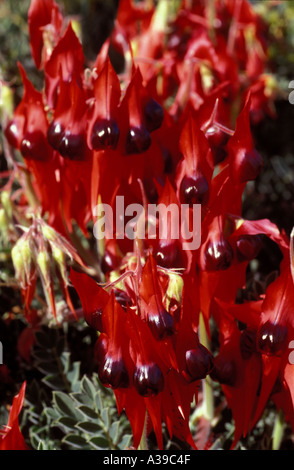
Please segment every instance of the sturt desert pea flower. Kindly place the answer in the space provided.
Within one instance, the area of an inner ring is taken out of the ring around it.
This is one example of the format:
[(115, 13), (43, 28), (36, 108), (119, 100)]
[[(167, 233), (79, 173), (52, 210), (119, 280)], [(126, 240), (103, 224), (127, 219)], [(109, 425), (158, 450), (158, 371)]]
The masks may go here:
[[(44, 95), (34, 90), (20, 66), (25, 94), (6, 133), (10, 143), (21, 151), (26, 163), (33, 174), (43, 210), (48, 211), (50, 224), (56, 229), (65, 217), (66, 230), (71, 231), (73, 218), (86, 235), (91, 208), (99, 201), (111, 203), (116, 194), (123, 194), (131, 202), (138, 201), (139, 178), (147, 191), (149, 181), (153, 182), (159, 200), (202, 205), (203, 217), (201, 256), (194, 254), (191, 266), (184, 261), (183, 285), (175, 295), (170, 294), (175, 262), (172, 251), (179, 247), (168, 238), (157, 246), (153, 256), (148, 253), (141, 265), (138, 255), (121, 250), (122, 264), (115, 267), (121, 276), (117, 279), (111, 269), (105, 290), (80, 274), (72, 274), (71, 278), (81, 299), (86, 321), (100, 333), (96, 348), (99, 377), (104, 384), (114, 390), (119, 411), (125, 410), (133, 428), (135, 448), (139, 445), (147, 412), (155, 432), (159, 447), (163, 445), (161, 427), (162, 419), (167, 425), (169, 433), (194, 446), (189, 427), (190, 405), (198, 390), (200, 381), (210, 372), (228, 387), (227, 397), (236, 417), (236, 436), (246, 433), (255, 419), (253, 408), (263, 409), (280, 364), (277, 360), (262, 385), (260, 398), (256, 398), (262, 367), (267, 371), (266, 357), (284, 357), (284, 327), (277, 330), (265, 300), (264, 307), (268, 316), (253, 329), (256, 337), (252, 356), (251, 345), (253, 321), (245, 335), (238, 330), (234, 319), (244, 314), (239, 305), (231, 324), (225, 324), (226, 312), (219, 312), (222, 303), (235, 306), (235, 293), (243, 284), (247, 263), (257, 255), (259, 227), (240, 223), (241, 199), (246, 182), (256, 178), (262, 163), (254, 148), (250, 130), (250, 112), (252, 105), (249, 96), (237, 119), (234, 133), (225, 128), (237, 93), (243, 91), (239, 73), (247, 67), (252, 80), (262, 69), (262, 62), (249, 63), (245, 48), (237, 55), (245, 39), (243, 33), (239, 36), (240, 21), (251, 26), (257, 20), (246, 0), (219, 2), (215, 17), (222, 20), (213, 40), (205, 6), (196, 2), (182, 2), (183, 10), (167, 30), (165, 47), (159, 47), (158, 34), (149, 55), (150, 66), (140, 68), (137, 53), (144, 50), (146, 38), (152, 34), (154, 15), (169, 2), (158, 2), (158, 9), (144, 9), (129, 0), (120, 2), (116, 29), (111, 43), (123, 45), (127, 74), (118, 77), (107, 58), (100, 67), (105, 48), (97, 60), (88, 83), (86, 79), (83, 49), (71, 25), (63, 32), (62, 18), (55, 3), (49, 0), (31, 2), (30, 20), (32, 48), (37, 67), (44, 66), (45, 82)], [(77, 258), (63, 239), (39, 220), (32, 230), (26, 230), (13, 252), (16, 273), (23, 287), (26, 310), (30, 306), (37, 276), (41, 276), (49, 307), (55, 312), (52, 276), (53, 266), (57, 271), (64, 294), (71, 308), (64, 255)], [(229, 367), (222, 367), (222, 355), (213, 363), (211, 355), (198, 340), (197, 329), (200, 311), (207, 322), (213, 313), (223, 336), (221, 351), (227, 354)], [(253, 386), (243, 411), (236, 411), (250, 383), (250, 367), (256, 367)], [(223, 163), (215, 150), (223, 146), (227, 155), (218, 175), (213, 177), (216, 163)], [(222, 99), (215, 122), (212, 118), (212, 128), (204, 126), (213, 115), (217, 101)], [(162, 105), (167, 97), (172, 104), (175, 96), (175, 106), (164, 112)], [(131, 17), (134, 11), (141, 24), (141, 36)], [(261, 306), (248, 306), (250, 321)], [(236, 379), (234, 365), (229, 360), (233, 356), (241, 370)], [(230, 225), (235, 216), (237, 221), (234, 231)], [(156, 70), (161, 69), (158, 77), (148, 73)], [(274, 302), (273, 294), (268, 290), (269, 302)], [(168, 150), (172, 164), (168, 170)]]
[(250, 95), (248, 95), (246, 103), (237, 118), (235, 132), (228, 142), (227, 146), (232, 174), (233, 181), (237, 185), (248, 181), (255, 180), (261, 171), (263, 164), (262, 158), (254, 147), (253, 138), (252, 138), (250, 122)]
[[(5, 136), (11, 146), (17, 149), (22, 153), (26, 166), (33, 176), (32, 181), (33, 188), (40, 203), (41, 209), (44, 213), (48, 211), (49, 215), (49, 223), (54, 223), (63, 227), (58, 210), (60, 198), (60, 181), (58, 177), (60, 165), (60, 158), (58, 154), (52, 150), (47, 141), (48, 122), (42, 93), (36, 90), (28, 78), (22, 65), (18, 64), (24, 88), (22, 99), (15, 110), (13, 116), (5, 128)], [(47, 185), (52, 189), (49, 193)]]
[(88, 135), (87, 136), (89, 148), (94, 150), (115, 149), (118, 143), (120, 132), (118, 124), (118, 107), (121, 96), (121, 88), (119, 79), (112, 65), (108, 56), (100, 70), (94, 67), (93, 74), (95, 74), (93, 81), (93, 101), (89, 113)]
[(0, 431), (0, 450), (30, 450), (26, 443), (19, 426), (19, 416), (22, 410), (25, 398), (26, 382), (24, 382), (21, 387), (19, 393), (13, 398), (13, 402), (10, 409), (8, 422), (4, 429)]
[[(161, 422), (162, 416), (168, 427), (170, 434), (185, 440), (193, 447), (195, 446), (189, 428), (189, 414), (191, 403), (199, 387), (199, 380), (207, 374), (211, 366), (211, 362), (204, 367), (204, 362), (199, 358), (205, 353), (210, 357), (209, 353), (200, 345), (196, 333), (192, 334), (189, 344), (191, 351), (187, 358), (189, 364), (187, 380), (178, 367), (174, 346), (178, 341), (176, 331), (179, 327), (177, 323), (180, 317), (175, 312), (174, 305), (180, 308), (181, 300), (182, 282), (176, 282), (179, 288), (176, 293), (171, 293), (171, 289), (168, 270), (158, 267), (150, 253), (145, 263), (132, 277), (127, 271), (125, 277), (121, 276), (116, 282), (109, 284), (110, 295), (85, 273), (71, 272), (70, 278), (79, 295), (87, 322), (101, 331), (97, 342), (96, 355), (100, 377), (103, 383), (113, 389), (116, 396), (119, 413), (125, 410), (133, 430), (134, 446), (138, 447), (142, 434), (147, 410), (160, 447), (162, 449), (162, 437)], [(124, 283), (129, 300), (125, 306), (119, 306), (121, 296), (114, 296), (116, 289)], [(185, 347), (188, 324), (186, 324), (181, 329), (181, 343), (180, 352)], [(137, 279), (139, 290), (137, 295), (136, 278), (139, 272)], [(195, 375), (196, 367), (202, 371)], [(174, 277), (178, 274), (170, 274)]]
[(83, 79), (84, 67), (85, 59), (82, 45), (73, 29), (71, 21), (62, 35), (52, 52), (50, 57), (45, 65), (45, 94), (48, 104), (51, 109), (54, 109), (56, 105), (56, 100), (58, 96), (60, 79), (66, 82), (70, 82), (75, 77), (81, 87)]
[(210, 146), (195, 117), (191, 109), (183, 128), (180, 137), (179, 147), (183, 158), (178, 165), (176, 179), (179, 199), (182, 204), (201, 204), (204, 206), (208, 203), (209, 197), (209, 187), (213, 172), (213, 165)]
[[(289, 254), (289, 243), (286, 236), (280, 233), (278, 229), (268, 221), (245, 221), (240, 224), (239, 230), (244, 233), (254, 235), (261, 233), (265, 234), (278, 244), (284, 257), (280, 266), (280, 274), (266, 289), (264, 294), (255, 301), (246, 301), (240, 304), (226, 303), (217, 298), (213, 310), (213, 314), (219, 326), (220, 334), (220, 351), (215, 361), (215, 368), (211, 376), (223, 383), (223, 389), (234, 416), (236, 427), (233, 447), (241, 436), (245, 436), (254, 426), (261, 416), (268, 401), (272, 397), (278, 396), (277, 407), (281, 405), (279, 398), (284, 395), (288, 420), (292, 425), (291, 415), (293, 411), (293, 398), (291, 394), (293, 365), (289, 359), (290, 350), (289, 343), (293, 330), (291, 318), (291, 311), (293, 303), (293, 279), (291, 274)], [(239, 405), (241, 399), (246, 405), (241, 409)], [(239, 329), (236, 320), (243, 326)], [(247, 390), (247, 396), (243, 396), (244, 390)], [(248, 394), (249, 389), (256, 392)]]

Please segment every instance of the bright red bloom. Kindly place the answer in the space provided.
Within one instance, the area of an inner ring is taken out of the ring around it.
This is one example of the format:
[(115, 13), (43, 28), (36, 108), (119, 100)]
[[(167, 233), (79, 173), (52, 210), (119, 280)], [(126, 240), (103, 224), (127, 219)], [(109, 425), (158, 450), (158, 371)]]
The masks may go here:
[(55, 108), (56, 101), (58, 94), (58, 87), (60, 80), (68, 82), (75, 78), (81, 87), (85, 59), (82, 46), (73, 29), (71, 23), (69, 23), (68, 27), (54, 48), (50, 57), (46, 63), (44, 68), (45, 74), (45, 91), (48, 104), (51, 108)]
[(251, 180), (255, 180), (262, 168), (263, 163), (260, 155), (254, 147), (254, 145), (251, 133), (250, 122), (250, 97), (249, 95), (243, 109), (237, 118), (236, 127), (234, 134), (230, 139), (227, 146), (229, 155), (230, 162), (233, 181), (236, 184), (244, 183)]
[[(116, 196), (123, 196), (125, 206), (138, 203), (146, 209), (149, 203), (172, 207), (181, 218), (186, 207), (185, 227), (201, 234), (201, 247), (189, 249), (182, 233), (173, 238), (174, 229), (181, 229), (182, 220), (167, 219), (161, 214), (139, 218), (137, 229), (147, 236), (148, 229), (156, 228), (154, 238), (127, 239), (127, 228), (119, 225), (125, 214), (114, 214), (114, 239), (109, 232), (98, 246), (98, 255), (91, 267), (94, 277), (72, 270), (70, 277), (80, 299), (86, 322), (100, 333), (95, 348), (98, 375), (102, 383), (114, 391), (119, 412), (125, 411), (133, 428), (134, 448), (139, 446), (147, 415), (149, 431), (154, 430), (159, 448), (163, 448), (162, 421), (170, 434), (196, 448), (189, 427), (191, 403), (196, 400), (201, 381), (209, 374), (221, 383), (236, 424), (235, 442), (251, 430), (270, 398), (274, 397), (279, 407), (284, 399), (284, 407), (291, 420), (293, 385), (291, 365), (287, 363), (287, 342), (293, 331), (291, 323), (292, 283), (288, 241), (269, 220), (247, 221), (242, 218), (242, 197), (247, 182), (256, 179), (262, 167), (262, 160), (255, 148), (250, 126), (271, 110), (272, 84), (266, 80), (265, 69), (267, 57), (265, 29), (247, 0), (214, 1), (212, 13), (209, 2), (180, 2), (179, 10), (170, 18), (168, 2), (158, 2), (157, 7), (126, 0), (120, 2), (113, 33), (90, 66), (71, 24), (66, 27), (59, 9), (53, 0), (32, 0), (29, 15), (30, 40), (35, 65), (44, 71), (44, 90), (36, 91), (20, 65), (24, 94), (5, 133), (10, 144), (21, 152), (28, 170), (33, 175), (33, 184), (42, 212), (52, 227), (67, 237), (75, 239), (75, 224), (87, 238), (94, 222), (99, 221), (96, 207), (100, 202), (114, 210)], [(256, 302), (237, 303), (237, 294), (245, 287), (247, 268), (262, 248), (262, 236), (267, 236), (279, 246), (284, 257), (279, 276)], [(52, 311), (56, 315), (50, 258), (54, 248), (33, 223), (27, 233), (44, 247), (39, 267)], [(211, 318), (219, 331), (219, 350), (215, 357), (200, 343), (198, 332), (200, 314), (208, 332)], [(37, 271), (27, 262), (25, 271), (19, 270), (21, 285), (27, 316), (35, 292)], [(67, 287), (65, 267), (62, 260), (58, 265), (60, 286), (70, 309), (74, 312)], [(123, 56), (124, 69), (120, 74), (109, 59), (110, 45)], [(193, 226), (194, 204), (201, 204), (201, 227)], [(100, 268), (108, 282), (103, 287), (96, 282), (100, 277)], [(63, 239), (58, 248), (69, 255)], [(20, 342), (20, 349), (27, 359), (29, 353)], [(158, 231), (164, 222), (164, 234)], [(32, 241), (35, 256), (39, 252)], [(77, 256), (71, 257), (83, 265)]]

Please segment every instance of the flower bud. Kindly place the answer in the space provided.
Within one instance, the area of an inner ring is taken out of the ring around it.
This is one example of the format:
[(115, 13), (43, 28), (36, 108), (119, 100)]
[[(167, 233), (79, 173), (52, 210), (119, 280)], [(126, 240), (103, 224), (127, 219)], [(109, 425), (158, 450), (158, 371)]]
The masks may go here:
[(16, 276), (20, 282), (20, 283), (23, 288), (26, 284), (26, 273), (25, 268), (24, 261), (19, 244), (18, 242), (12, 249), (11, 252), (11, 256)]
[(12, 91), (9, 86), (5, 85), (1, 80), (0, 87), (0, 115), (4, 114), (4, 113), (10, 118), (12, 117), (13, 113), (14, 104), (13, 95)]
[(47, 251), (43, 250), (37, 254), (37, 264), (40, 270), (43, 279), (47, 288), (51, 283), (51, 262), (50, 257)]
[(166, 293), (166, 305), (168, 310), (171, 300), (175, 300), (180, 306), (182, 299), (182, 293), (184, 284), (183, 279), (181, 276), (175, 273), (169, 273), (169, 282)]
[(12, 218), (13, 210), (13, 205), (11, 200), (11, 196), (9, 192), (7, 191), (2, 191), (0, 196), (1, 204), (5, 211), (7, 217), (10, 219)]
[(42, 234), (44, 238), (50, 242), (54, 242), (53, 243), (57, 241), (57, 234), (55, 230), (53, 228), (46, 224), (42, 224)]
[(11, 253), (13, 263), (16, 275), (20, 282), (22, 287), (25, 287), (30, 281), (32, 269), (32, 253), (29, 240), (26, 238), (20, 238), (16, 245), (12, 248)]
[(0, 208), (0, 233), (5, 243), (9, 242), (8, 241), (8, 221), (5, 210), (4, 208)]

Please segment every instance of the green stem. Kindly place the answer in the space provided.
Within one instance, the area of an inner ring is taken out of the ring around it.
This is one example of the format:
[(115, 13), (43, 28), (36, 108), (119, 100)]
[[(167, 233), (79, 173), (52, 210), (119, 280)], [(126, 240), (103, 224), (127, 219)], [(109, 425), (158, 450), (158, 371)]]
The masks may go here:
[(284, 428), (284, 415), (282, 411), (280, 410), (276, 418), (274, 425), (272, 437), (273, 438), (272, 445), (272, 450), (279, 450), (283, 438)]
[(147, 433), (147, 410), (146, 412), (144, 426), (142, 435), (141, 440), (139, 445), (138, 450), (148, 450)]
[[(207, 420), (211, 422), (214, 416), (214, 404), (213, 389), (211, 380), (208, 375), (203, 381), (203, 415)], [(200, 313), (199, 322), (199, 334), (201, 343), (210, 351), (210, 343), (205, 324), (202, 313)]]

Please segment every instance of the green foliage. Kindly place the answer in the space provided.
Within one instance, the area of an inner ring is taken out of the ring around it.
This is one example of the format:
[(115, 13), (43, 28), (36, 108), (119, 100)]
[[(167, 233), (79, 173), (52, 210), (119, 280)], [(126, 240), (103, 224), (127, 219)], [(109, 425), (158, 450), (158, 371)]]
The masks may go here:
[(102, 388), (95, 373), (90, 381), (85, 375), (79, 383), (78, 391), (68, 394), (63, 392), (53, 391), (53, 407), (45, 409), (45, 413), (49, 416), (54, 417), (53, 421), (53, 425), (59, 427), (64, 434), (61, 440), (61, 445), (68, 449), (98, 450), (101, 449), (124, 449), (129, 446), (132, 438), (127, 420), (123, 417), (119, 420), (113, 401), (113, 394)]
[(72, 361), (70, 352), (66, 350), (68, 337), (58, 328), (43, 328), (35, 333), (36, 343), (33, 349), (33, 360), (35, 369), (41, 373), (41, 380), (36, 378), (29, 383), (26, 394), (25, 407), (21, 424), (23, 431), (28, 431), (29, 437), (28, 445), (36, 450), (60, 450), (81, 449), (86, 450), (109, 449), (124, 449), (130, 445), (132, 437), (130, 426), (125, 416), (118, 416), (114, 394), (99, 383), (98, 375), (94, 372), (89, 376), (80, 373), (81, 365), (79, 361)]

